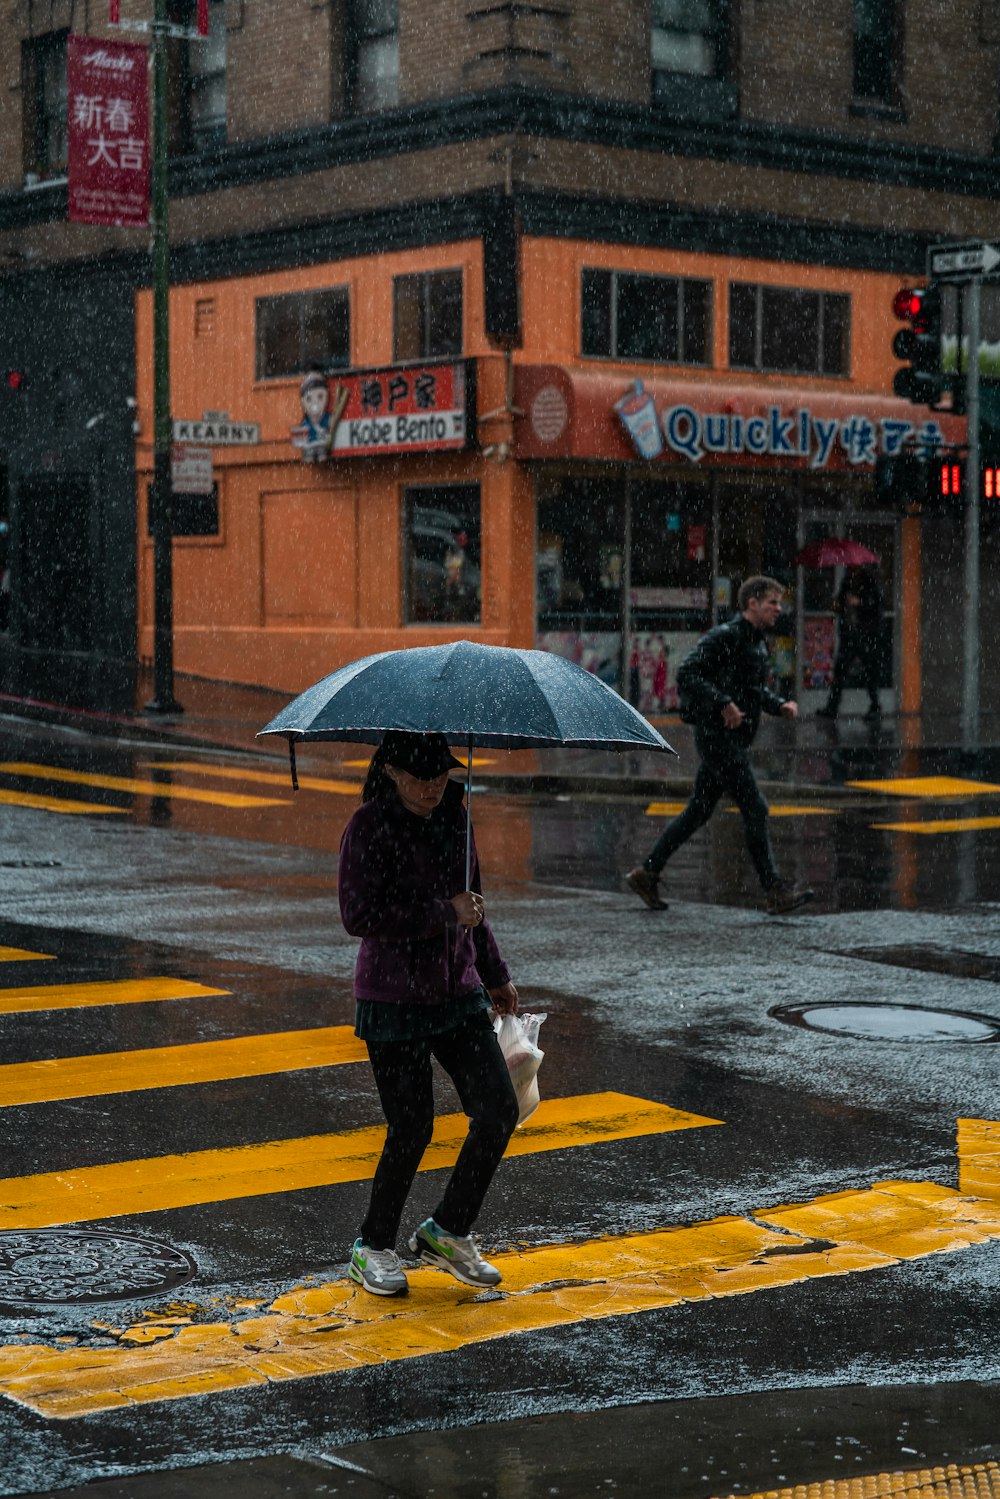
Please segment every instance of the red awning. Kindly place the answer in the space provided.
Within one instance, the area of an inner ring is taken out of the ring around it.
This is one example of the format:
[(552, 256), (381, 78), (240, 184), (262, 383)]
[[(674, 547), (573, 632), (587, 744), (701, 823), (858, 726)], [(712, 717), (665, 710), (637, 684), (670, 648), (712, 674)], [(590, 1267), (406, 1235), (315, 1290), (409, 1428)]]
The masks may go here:
[[(727, 465), (831, 471), (871, 470), (878, 456), (890, 456), (916, 444), (956, 446), (966, 442), (966, 419), (917, 407), (893, 397), (850, 390), (834, 393), (803, 388), (676, 379), (635, 380), (605, 371), (578, 371), (555, 365), (517, 366), (514, 402), (522, 414), (515, 421), (516, 456), (523, 459), (576, 458), (623, 462), (647, 456), (652, 466), (686, 464), (692, 467)], [(626, 402), (626, 415), (639, 429), (634, 441), (617, 406)]]

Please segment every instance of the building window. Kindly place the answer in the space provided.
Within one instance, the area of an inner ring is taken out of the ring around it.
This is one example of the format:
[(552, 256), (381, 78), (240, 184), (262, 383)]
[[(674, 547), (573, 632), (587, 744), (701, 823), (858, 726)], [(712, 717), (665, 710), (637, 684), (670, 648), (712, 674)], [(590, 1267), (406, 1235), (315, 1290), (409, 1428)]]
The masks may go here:
[(478, 484), (410, 487), (404, 493), (405, 619), (407, 623), (450, 623), (479, 624), (481, 617), (481, 504)]
[(370, 114), (393, 108), (399, 103), (399, 0), (350, 0), (348, 7), (348, 77), (350, 109), (353, 114)]
[(462, 329), (463, 297), (462, 272), (450, 270), (412, 274), (394, 277), (393, 332), (393, 358), (398, 362), (461, 354), (463, 346)]
[[(172, 533), (173, 537), (202, 537), (219, 535), (219, 496), (218, 483), (213, 483), (210, 495), (173, 490), (171, 507)], [(147, 496), (147, 534), (152, 537), (152, 488), (150, 485)]]
[(804, 290), (732, 282), (729, 295), (729, 359), (731, 368), (787, 373), (844, 376), (850, 373), (850, 298), (848, 294)]
[(652, 0), (651, 55), (655, 94), (661, 86), (669, 87), (670, 75), (685, 75), (690, 77), (717, 78), (725, 73), (724, 41), (726, 18), (726, 0)]
[(853, 92), (856, 102), (893, 105), (897, 101), (898, 15), (897, 0), (853, 0)]
[(45, 177), (66, 173), (68, 146), (67, 113), (67, 30), (45, 33), (22, 43), (22, 82), (24, 105), (24, 168), (26, 175)]
[(711, 362), (711, 331), (712, 287), (711, 282), (584, 268), (581, 278), (581, 344), (583, 356), (637, 360), (673, 364), (705, 365)]
[[(225, 0), (209, 0), (209, 32), (207, 38), (194, 35), (180, 41), (176, 55), (177, 76), (179, 85), (176, 105), (179, 117), (176, 121), (175, 142), (177, 149), (187, 152), (204, 152), (226, 143), (227, 102)], [(168, 12), (171, 23), (196, 33), (197, 21), (197, 0), (170, 0)]]
[(326, 289), (256, 299), (256, 378), (260, 380), (294, 376), (310, 368), (326, 370), (345, 368), (350, 365), (350, 312), (348, 287)]

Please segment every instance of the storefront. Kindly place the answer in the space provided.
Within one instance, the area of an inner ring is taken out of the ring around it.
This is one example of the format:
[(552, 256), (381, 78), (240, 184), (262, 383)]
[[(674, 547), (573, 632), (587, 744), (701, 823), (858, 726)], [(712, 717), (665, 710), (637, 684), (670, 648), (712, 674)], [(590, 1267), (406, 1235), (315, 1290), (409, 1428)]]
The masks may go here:
[(936, 446), (960, 441), (963, 424), (951, 417), (921, 418), (920, 412), (893, 399), (700, 383), (640, 382), (555, 366), (541, 366), (518, 371), (516, 452), (534, 468), (537, 510), (537, 644), (576, 660), (628, 694), (643, 712), (669, 711), (677, 706), (676, 668), (700, 633), (733, 611), (739, 583), (756, 572), (775, 576), (787, 586), (788, 605), (771, 652), (782, 687), (809, 706), (819, 701), (829, 685), (835, 639), (834, 597), (843, 570), (798, 568), (793, 560), (805, 543), (824, 535), (848, 535), (877, 555), (885, 608), (883, 702), (915, 712), (920, 691), (920, 521), (884, 505), (875, 482), (876, 461), (916, 442)]

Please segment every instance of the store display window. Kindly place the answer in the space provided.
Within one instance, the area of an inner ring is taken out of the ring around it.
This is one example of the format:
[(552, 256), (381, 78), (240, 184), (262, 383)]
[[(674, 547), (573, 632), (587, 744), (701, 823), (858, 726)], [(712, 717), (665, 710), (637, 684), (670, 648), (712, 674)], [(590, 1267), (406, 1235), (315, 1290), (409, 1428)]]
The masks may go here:
[(481, 512), (480, 487), (476, 484), (459, 485), (413, 486), (404, 490), (404, 615), (406, 623), (453, 623), (478, 624), (481, 619), (482, 586), (481, 571)]

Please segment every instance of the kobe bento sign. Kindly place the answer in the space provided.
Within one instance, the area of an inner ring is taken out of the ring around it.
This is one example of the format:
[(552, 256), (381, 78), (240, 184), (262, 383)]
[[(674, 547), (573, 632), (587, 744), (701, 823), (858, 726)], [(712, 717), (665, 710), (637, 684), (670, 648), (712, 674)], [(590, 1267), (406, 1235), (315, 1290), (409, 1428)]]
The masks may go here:
[(291, 441), (306, 461), (346, 458), (350, 456), (461, 449), (469, 445), (474, 400), (471, 372), (464, 360), (349, 372), (328, 376), (315, 371), (304, 376), (300, 386), (301, 423), (292, 429)]

